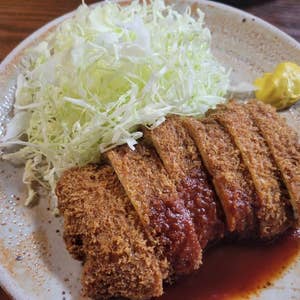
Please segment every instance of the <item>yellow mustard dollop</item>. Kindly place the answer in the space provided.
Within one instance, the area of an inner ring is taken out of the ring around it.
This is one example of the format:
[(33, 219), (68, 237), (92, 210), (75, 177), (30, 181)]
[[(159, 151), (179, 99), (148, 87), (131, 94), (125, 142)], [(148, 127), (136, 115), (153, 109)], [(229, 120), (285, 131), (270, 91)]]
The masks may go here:
[(257, 88), (256, 93), (256, 98), (275, 107), (279, 110), (287, 108), (296, 102), (300, 99), (300, 66), (294, 63), (290, 62), (283, 62), (278, 65), (275, 69), (273, 73), (265, 73), (262, 77), (258, 78), (254, 81), (254, 86)]

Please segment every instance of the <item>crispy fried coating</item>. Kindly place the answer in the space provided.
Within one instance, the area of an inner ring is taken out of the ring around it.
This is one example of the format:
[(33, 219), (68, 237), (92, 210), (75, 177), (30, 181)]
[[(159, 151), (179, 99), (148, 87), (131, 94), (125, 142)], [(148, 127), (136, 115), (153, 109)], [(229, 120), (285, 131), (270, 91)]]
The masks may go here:
[[(152, 246), (148, 243), (138, 216), (112, 168), (107, 165), (101, 166), (89, 165), (81, 168), (74, 168), (65, 172), (59, 182), (57, 190), (58, 200), (64, 202), (63, 213), (72, 209), (71, 205), (76, 205), (76, 201), (81, 197), (85, 214), (82, 220), (85, 230), (83, 245), (86, 259), (84, 263), (82, 278), (83, 294), (94, 299), (107, 299), (111, 297), (124, 297), (134, 299), (145, 299), (162, 294), (162, 274)], [(62, 199), (69, 198), (68, 204)]]
[(184, 202), (186, 207), (190, 212), (192, 217), (201, 247), (204, 248), (208, 242), (221, 238), (224, 233), (224, 225), (219, 216), (217, 210), (218, 200), (208, 177), (207, 172), (202, 162), (197, 148), (194, 142), (183, 125), (181, 117), (175, 116), (169, 116), (165, 122), (158, 127), (152, 130), (144, 129), (144, 137), (152, 143), (159, 155), (171, 179), (175, 181), (177, 190)]
[(183, 202), (179, 197), (175, 187), (168, 175), (154, 149), (141, 142), (137, 145), (135, 150), (131, 150), (128, 146), (121, 146), (108, 152), (107, 155), (122, 184), (124, 187), (128, 196), (139, 215), (142, 222), (154, 240), (157, 241), (157, 252), (159, 256), (167, 257), (171, 268), (171, 273), (180, 274), (186, 274), (198, 268), (200, 264), (202, 252), (191, 217)]
[(277, 114), (275, 108), (269, 105), (266, 105), (258, 101), (254, 100), (246, 104), (246, 108), (250, 113), (257, 126), (258, 126), (269, 147), (272, 154), (279, 169), (290, 196), (290, 201), (293, 208), (297, 228), (300, 226), (300, 149), (299, 140), (296, 132), (286, 124), (285, 120)]
[(76, 216), (71, 213), (66, 213), (64, 217), (64, 231), (63, 236), (66, 246), (67, 249), (74, 259), (79, 260), (81, 261), (85, 259), (85, 254), (83, 246), (83, 241), (85, 233), (85, 229), (82, 227), (83, 225), (81, 221), (83, 216), (83, 213), (77, 214), (77, 216)]
[(260, 236), (263, 238), (270, 238), (284, 231), (289, 224), (286, 205), (287, 201), (285, 191), (281, 190), (281, 183), (277, 167), (267, 144), (259, 129), (245, 108), (245, 106), (234, 101), (230, 101), (227, 105), (223, 105), (221, 112), (215, 111), (214, 116), (228, 131), (241, 153), (243, 160), (249, 171), (258, 195), (256, 206), (258, 207), (257, 214), (260, 226)]
[(255, 226), (255, 219), (252, 205), (256, 195), (248, 170), (244, 164), (240, 153), (229, 134), (222, 125), (212, 118), (206, 118), (201, 121), (193, 118), (187, 118), (184, 123), (195, 142), (200, 152), (207, 169), (213, 178), (213, 183), (225, 213), (228, 229), (231, 232), (247, 233), (252, 231)]
[[(83, 240), (86, 233), (86, 229), (83, 220), (86, 214), (83, 207), (84, 202), (85, 198), (88, 194), (88, 191), (83, 191), (83, 194), (72, 194), (73, 186), (77, 185), (77, 179), (74, 178), (74, 182), (72, 182), (72, 170), (70, 171), (66, 171), (62, 177), (61, 177), (56, 186), (56, 194), (58, 198), (58, 207), (61, 213), (64, 217), (64, 230), (63, 237), (66, 244), (66, 248), (73, 257), (78, 260), (84, 260), (85, 254), (83, 244)], [(65, 178), (69, 178), (66, 181)]]

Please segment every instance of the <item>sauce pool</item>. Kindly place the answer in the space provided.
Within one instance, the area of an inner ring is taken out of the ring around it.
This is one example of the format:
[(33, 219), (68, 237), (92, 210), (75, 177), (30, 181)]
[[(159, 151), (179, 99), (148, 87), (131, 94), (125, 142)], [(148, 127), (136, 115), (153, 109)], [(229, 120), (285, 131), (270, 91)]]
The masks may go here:
[(203, 264), (199, 270), (193, 274), (179, 279), (173, 286), (169, 286), (165, 288), (165, 294), (161, 297), (155, 299), (160, 300), (227, 300), (242, 297), (246, 297), (270, 285), (273, 280), (279, 277), (282, 273), (296, 258), (300, 252), (300, 230), (290, 230), (276, 240), (267, 244), (255, 243), (239, 244), (241, 243), (219, 245), (208, 250), (204, 255), (203, 260)]

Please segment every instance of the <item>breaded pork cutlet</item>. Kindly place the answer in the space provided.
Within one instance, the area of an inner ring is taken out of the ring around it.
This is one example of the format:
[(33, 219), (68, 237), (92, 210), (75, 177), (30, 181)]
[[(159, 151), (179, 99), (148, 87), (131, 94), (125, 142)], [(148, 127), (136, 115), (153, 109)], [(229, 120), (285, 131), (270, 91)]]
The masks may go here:
[[(83, 207), (85, 214), (82, 220), (85, 230), (83, 242), (85, 251), (85, 258), (82, 277), (82, 283), (84, 295), (95, 299), (107, 299), (111, 297), (124, 297), (132, 299), (145, 299), (162, 294), (162, 274), (160, 270), (158, 261), (155, 256), (153, 248), (148, 243), (138, 216), (112, 168), (107, 165), (101, 166), (89, 165), (85, 167), (71, 169), (65, 172), (59, 182), (57, 192), (59, 203), (63, 198), (68, 198), (70, 204), (82, 197)], [(64, 211), (72, 209), (65, 204)]]
[(222, 237), (224, 233), (224, 224), (219, 218), (217, 208), (217, 198), (200, 157), (197, 147), (184, 126), (180, 117), (174, 116), (169, 116), (165, 122), (158, 127), (152, 130), (144, 129), (144, 137), (153, 144), (165, 167), (171, 179), (175, 181), (177, 190), (191, 214), (201, 247), (204, 248), (209, 241), (213, 241)]
[(258, 126), (269, 147), (272, 154), (279, 169), (290, 196), (290, 201), (293, 208), (294, 214), (296, 221), (296, 226), (300, 227), (300, 149), (299, 140), (296, 132), (291, 129), (286, 123), (284, 119), (277, 114), (275, 109), (269, 105), (266, 105), (258, 101), (254, 100), (246, 104), (246, 108), (250, 113), (257, 126)]
[(250, 173), (258, 196), (256, 206), (258, 207), (257, 214), (260, 226), (260, 236), (263, 238), (270, 238), (284, 231), (289, 224), (286, 203), (288, 203), (285, 191), (281, 190), (281, 185), (277, 167), (267, 144), (259, 129), (245, 108), (245, 106), (234, 101), (230, 101), (227, 105), (222, 105), (222, 109), (213, 112), (214, 117), (227, 129), (241, 153), (244, 162)]
[(190, 214), (184, 205), (183, 201), (178, 196), (175, 186), (170, 179), (154, 149), (141, 142), (137, 145), (135, 150), (131, 150), (127, 145), (121, 146), (108, 152), (107, 155), (122, 184), (125, 189), (127, 194), (139, 215), (142, 222), (150, 234), (157, 243), (157, 252), (159, 256), (167, 257), (170, 267), (171, 273), (180, 274), (186, 274), (198, 268), (201, 262), (201, 249)]
[(184, 120), (184, 124), (194, 140), (200, 152), (207, 169), (213, 178), (213, 183), (225, 213), (229, 232), (238, 232), (243, 237), (254, 230), (256, 223), (253, 208), (253, 203), (256, 197), (255, 191), (248, 170), (244, 164), (240, 153), (225, 128), (212, 118), (207, 118), (200, 120), (192, 118), (188, 118)]

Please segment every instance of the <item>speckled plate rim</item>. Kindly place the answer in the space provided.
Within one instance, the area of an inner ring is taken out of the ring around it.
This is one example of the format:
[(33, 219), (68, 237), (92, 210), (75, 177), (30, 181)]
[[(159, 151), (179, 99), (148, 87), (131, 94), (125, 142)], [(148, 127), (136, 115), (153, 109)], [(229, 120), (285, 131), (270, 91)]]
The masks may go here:
[[(4, 74), (5, 75), (10, 73), (9, 68), (15, 65), (22, 56), (24, 50), (36, 42), (41, 40), (50, 30), (54, 28), (60, 23), (66, 19), (71, 17), (75, 11), (71, 12), (63, 15), (53, 20), (34, 32), (20, 43), (17, 47), (12, 50), (0, 64), (0, 75)], [(196, 1), (185, 1), (190, 4), (195, 3), (203, 5), (206, 5), (222, 9), (226, 12), (240, 17), (241, 18), (251, 19), (255, 20), (257, 25), (272, 33), (282, 40), (286, 42), (290, 47), (294, 47), (295, 49), (300, 50), (300, 44), (294, 39), (284, 32), (274, 26), (263, 20), (253, 15), (230, 6), (223, 4), (217, 3), (212, 1), (200, 0), (199, 1), (195, 0)], [(23, 290), (18, 288), (18, 286), (16, 282), (12, 280), (4, 267), (0, 265), (0, 282), (2, 287), (15, 299), (21, 300), (29, 299), (28, 296), (24, 295)], [(91, 5), (94, 6), (101, 2)], [(120, 2), (127, 2), (125, 1), (117, 1)], [(102, 2), (103, 5), (106, 2)]]

